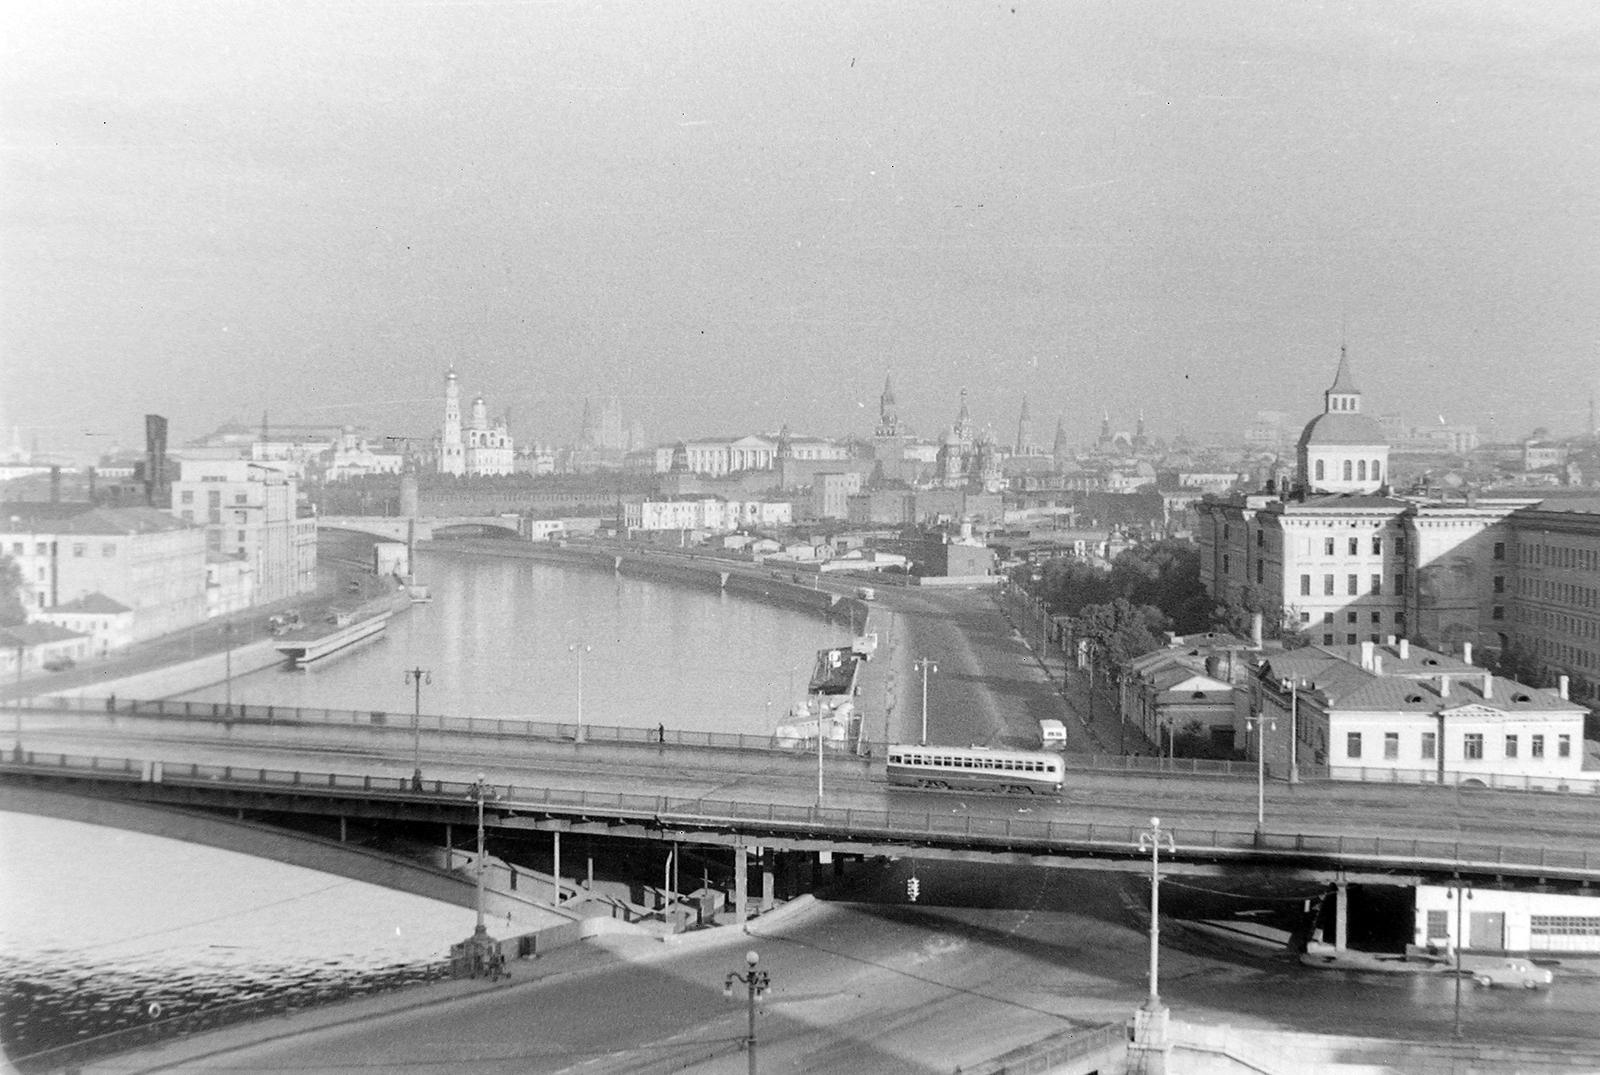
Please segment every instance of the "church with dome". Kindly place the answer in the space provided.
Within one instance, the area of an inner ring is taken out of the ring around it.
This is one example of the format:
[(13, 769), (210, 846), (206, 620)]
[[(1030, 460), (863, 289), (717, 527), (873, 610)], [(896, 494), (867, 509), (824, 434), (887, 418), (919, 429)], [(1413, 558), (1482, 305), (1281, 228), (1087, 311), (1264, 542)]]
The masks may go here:
[(1347, 351), (1342, 347), (1334, 383), (1324, 392), (1324, 411), (1305, 426), (1297, 445), (1297, 485), (1307, 493), (1376, 493), (1385, 488), (1388, 471), (1388, 444), (1378, 422), (1362, 412), (1362, 394), (1352, 377)]

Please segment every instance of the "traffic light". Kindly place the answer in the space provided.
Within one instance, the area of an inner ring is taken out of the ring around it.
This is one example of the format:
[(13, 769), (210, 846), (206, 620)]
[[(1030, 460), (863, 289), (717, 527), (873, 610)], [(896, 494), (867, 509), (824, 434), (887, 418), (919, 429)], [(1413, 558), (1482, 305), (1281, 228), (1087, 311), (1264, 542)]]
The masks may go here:
[(916, 902), (920, 893), (920, 882), (917, 877), (913, 876), (907, 880), (906, 885), (907, 897), (910, 902)]

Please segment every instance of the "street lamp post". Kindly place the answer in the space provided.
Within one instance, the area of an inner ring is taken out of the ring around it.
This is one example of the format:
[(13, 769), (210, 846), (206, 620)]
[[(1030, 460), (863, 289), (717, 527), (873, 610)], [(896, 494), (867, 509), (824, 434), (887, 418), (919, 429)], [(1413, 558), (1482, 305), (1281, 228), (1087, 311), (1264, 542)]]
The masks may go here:
[[(1262, 713), (1258, 712), (1246, 721), (1247, 731), (1252, 730), (1256, 731), (1258, 740), (1258, 803), (1257, 832), (1261, 831), (1264, 825), (1264, 736), (1269, 727), (1275, 732), (1276, 722), (1265, 717)], [(1255, 724), (1254, 730), (1249, 726)]]
[(1291, 696), (1290, 715), (1289, 760), (1289, 769), (1288, 780), (1290, 784), (1299, 784), (1297, 749), (1297, 710), (1298, 678), (1292, 678), (1288, 681)]
[(729, 972), (725, 978), (724, 999), (732, 999), (734, 982), (739, 982), (747, 985), (748, 1013), (746, 1044), (748, 1071), (749, 1075), (757, 1075), (757, 1043), (755, 1023), (756, 1000), (765, 994), (770, 986), (770, 977), (767, 972), (756, 969), (759, 959), (758, 953), (752, 949), (746, 955), (747, 972)]
[(576, 654), (577, 660), (576, 740), (579, 744), (584, 741), (583, 712), (583, 655), (593, 649), (588, 643), (580, 641), (569, 644), (569, 652)]
[(928, 681), (928, 675), (930, 671), (937, 672), (937, 664), (928, 658), (924, 657), (913, 662), (914, 670), (920, 669), (922, 678), (921, 711), (921, 732), (920, 745), (927, 745), (928, 737), (928, 708), (927, 703)]
[(232, 642), (235, 626), (232, 622), (226, 622), (221, 626), (225, 641), (225, 705), (231, 714), (231, 658)]
[(424, 683), (431, 684), (431, 671), (419, 666), (405, 672), (405, 682), (414, 686), (413, 743), (414, 772), (412, 781), (414, 790), (421, 791), (422, 777), (420, 766), (420, 691)]
[(1158, 969), (1159, 935), (1159, 854), (1164, 847), (1170, 854), (1175, 853), (1175, 841), (1170, 830), (1162, 830), (1159, 817), (1151, 817), (1149, 830), (1139, 832), (1139, 851), (1150, 851), (1151, 861), (1151, 898), (1149, 940), (1149, 994), (1145, 1007), (1152, 1012), (1160, 1008)]
[(1459, 1039), (1462, 1035), (1461, 1010), (1462, 950), (1465, 938), (1463, 931), (1463, 909), (1465, 901), (1473, 898), (1473, 891), (1456, 876), (1452, 885), (1456, 902), (1455, 961), (1454, 1021), (1453, 1031), (1454, 1036)]

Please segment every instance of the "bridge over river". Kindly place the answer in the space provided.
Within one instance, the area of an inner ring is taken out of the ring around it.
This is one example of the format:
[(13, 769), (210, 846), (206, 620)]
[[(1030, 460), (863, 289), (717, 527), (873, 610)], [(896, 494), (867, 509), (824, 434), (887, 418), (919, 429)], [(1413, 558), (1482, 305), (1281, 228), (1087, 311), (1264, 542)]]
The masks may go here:
[(4, 753), (0, 782), (108, 799), (244, 814), (292, 814), (405, 822), (470, 824), (479, 773), (490, 788), (485, 817), (490, 828), (598, 832), (641, 839), (808, 851), (998, 859), (1094, 869), (1148, 869), (1136, 841), (1154, 813), (1176, 837), (1175, 871), (1229, 875), (1257, 871), (1340, 880), (1379, 880), (1399, 884), (1452, 875), (1507, 884), (1588, 884), (1600, 880), (1600, 833), (1593, 828), (1594, 803), (1588, 795), (1316, 781), (1267, 787), (1264, 825), (1256, 826), (1256, 780), (1237, 769), (1106, 756), (1068, 755), (1067, 787), (1061, 797), (955, 793), (890, 787), (884, 780), (881, 747), (868, 756), (828, 751), (819, 765), (815, 754), (783, 748), (768, 737), (675, 731), (660, 739), (655, 729), (584, 727), (513, 720), (427, 717), (414, 729), (409, 715), (119, 701), (110, 712), (103, 702), (54, 699), (9, 707), (17, 745)]

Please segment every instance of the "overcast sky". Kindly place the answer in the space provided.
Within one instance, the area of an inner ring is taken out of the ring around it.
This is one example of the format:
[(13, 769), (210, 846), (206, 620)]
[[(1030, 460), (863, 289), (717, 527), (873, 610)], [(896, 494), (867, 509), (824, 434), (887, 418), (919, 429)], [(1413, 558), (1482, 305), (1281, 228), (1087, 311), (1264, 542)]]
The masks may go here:
[(436, 424), (448, 364), (525, 438), (559, 442), (575, 436), (583, 400), (615, 394), (653, 439), (771, 429), (870, 433), (885, 372), (893, 370), (905, 419), (930, 436), (951, 423), (964, 385), (976, 420), (1010, 440), (1025, 391), (1042, 440), (1062, 413), (1074, 437), (1091, 437), (1105, 408), (1126, 429), (1142, 405), (1154, 433), (1236, 431), (1261, 407), (1309, 418), (1332, 375), (1342, 333), (1372, 412), (1477, 423), (1509, 438), (1538, 423), (1576, 432), (1600, 378), (1600, 8), (1593, 0), (1284, 3), (1280, 0), (940, 3), (235, 2), (13, 2), (4, 11), (0, 421), (61, 447), (139, 441), (139, 414), (167, 413), (180, 440), (226, 421), (358, 422), (376, 433), (421, 433)]

